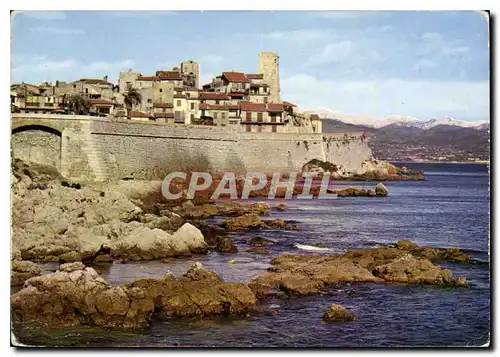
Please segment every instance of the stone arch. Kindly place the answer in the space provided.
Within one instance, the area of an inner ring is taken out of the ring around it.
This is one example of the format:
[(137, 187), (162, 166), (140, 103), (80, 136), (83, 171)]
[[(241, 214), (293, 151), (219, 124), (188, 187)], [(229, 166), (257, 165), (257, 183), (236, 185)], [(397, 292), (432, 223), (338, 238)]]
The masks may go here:
[(61, 170), (62, 136), (62, 130), (56, 126), (41, 124), (40, 123), (26, 124), (18, 123), (12, 127), (11, 141), (12, 157), (25, 161), (54, 167), (59, 171)]

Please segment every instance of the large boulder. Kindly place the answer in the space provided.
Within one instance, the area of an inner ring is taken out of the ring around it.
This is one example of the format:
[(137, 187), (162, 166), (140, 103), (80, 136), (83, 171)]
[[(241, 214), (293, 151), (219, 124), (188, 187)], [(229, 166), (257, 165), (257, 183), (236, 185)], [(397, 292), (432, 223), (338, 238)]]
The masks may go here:
[(275, 229), (296, 230), (301, 229), (295, 225), (291, 225), (287, 223), (282, 219), (262, 220), (258, 215), (254, 214), (245, 214), (240, 216), (227, 220), (221, 222), (220, 226), (230, 231), (242, 231), (256, 229), (269, 229), (273, 228)]
[(138, 223), (137, 222), (131, 230), (124, 236), (113, 239), (107, 243), (105, 247), (108, 248), (113, 256), (129, 260), (146, 260), (159, 259), (176, 256), (189, 255), (192, 253), (205, 253), (208, 247), (200, 230), (187, 222), (172, 235), (160, 229), (150, 229)]
[(41, 271), (40, 267), (37, 264), (30, 261), (22, 261), (16, 260), (12, 262), (11, 269), (11, 286), (18, 286), (23, 285), (26, 280), (33, 277), (40, 275)]
[(356, 316), (352, 313), (342, 306), (337, 304), (332, 304), (332, 305), (328, 311), (323, 315), (323, 320), (327, 321), (328, 322), (343, 322), (354, 321), (356, 320)]

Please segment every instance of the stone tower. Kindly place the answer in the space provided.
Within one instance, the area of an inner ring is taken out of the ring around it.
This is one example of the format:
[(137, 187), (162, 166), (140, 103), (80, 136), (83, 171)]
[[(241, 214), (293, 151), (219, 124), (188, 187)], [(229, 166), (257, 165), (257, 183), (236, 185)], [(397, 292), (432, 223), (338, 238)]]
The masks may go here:
[(186, 60), (188, 61), (183, 61), (181, 64), (181, 73), (185, 75), (191, 75), (194, 79), (194, 86), (195, 88), (199, 88), (200, 80), (200, 66), (198, 62), (190, 60)]
[(263, 52), (259, 54), (259, 73), (263, 74), (263, 78), (265, 83), (270, 86), (270, 102), (281, 103), (280, 92), (279, 67), (279, 57), (277, 53), (271, 52)]

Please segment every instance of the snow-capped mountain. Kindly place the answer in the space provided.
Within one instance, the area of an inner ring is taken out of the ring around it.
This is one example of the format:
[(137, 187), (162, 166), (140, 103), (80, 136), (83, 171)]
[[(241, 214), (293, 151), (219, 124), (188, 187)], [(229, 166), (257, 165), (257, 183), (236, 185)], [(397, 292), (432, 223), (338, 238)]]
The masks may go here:
[(427, 130), (439, 125), (456, 126), (466, 128), (474, 128), (480, 130), (485, 130), (489, 129), (489, 121), (466, 122), (448, 117), (442, 118), (436, 118), (428, 120), (424, 120), (409, 116), (397, 115), (392, 115), (385, 117), (376, 117), (360, 115), (353, 115), (340, 112), (336, 112), (325, 109), (315, 111), (321, 116), (326, 119), (335, 119), (345, 123), (370, 127), (378, 129), (390, 125), (395, 125), (403, 127), (412, 127), (419, 128), (423, 130)]

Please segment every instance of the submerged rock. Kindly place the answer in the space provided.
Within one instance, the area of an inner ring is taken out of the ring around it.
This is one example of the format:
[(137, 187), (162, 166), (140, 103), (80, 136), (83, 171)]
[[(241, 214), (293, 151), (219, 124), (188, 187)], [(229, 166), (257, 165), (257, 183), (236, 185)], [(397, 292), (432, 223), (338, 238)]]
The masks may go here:
[(283, 211), (288, 207), (285, 204), (281, 203), (276, 205), (276, 209), (279, 211)]
[(269, 250), (266, 249), (261, 247), (252, 247), (247, 250), (247, 252), (253, 253), (255, 254), (266, 255), (270, 254)]
[(265, 246), (269, 245), (273, 245), (274, 243), (273, 241), (266, 239), (262, 237), (253, 237), (255, 238), (251, 238), (248, 242), (249, 245), (257, 247)]
[(356, 316), (352, 313), (342, 306), (337, 304), (332, 304), (332, 305), (328, 311), (323, 315), (323, 320), (327, 321), (328, 322), (341, 322), (354, 321), (356, 320)]
[(236, 253), (238, 252), (238, 251), (237, 247), (232, 239), (227, 237), (222, 237), (219, 241), (217, 245), (217, 249), (215, 249), (219, 252)]

